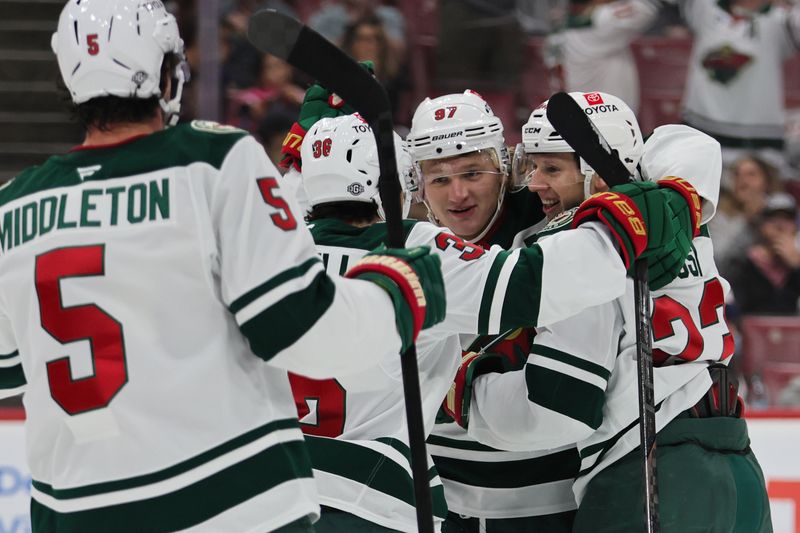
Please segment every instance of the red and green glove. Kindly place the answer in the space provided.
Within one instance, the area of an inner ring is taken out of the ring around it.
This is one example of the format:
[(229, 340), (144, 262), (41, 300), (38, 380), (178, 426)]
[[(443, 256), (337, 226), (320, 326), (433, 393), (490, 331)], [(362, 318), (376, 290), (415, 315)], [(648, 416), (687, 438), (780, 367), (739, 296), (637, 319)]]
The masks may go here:
[[(279, 166), (287, 169), (293, 167), (297, 170), (301, 171), (301, 157), (300, 150), (303, 139), (309, 129), (318, 121), (323, 118), (332, 118), (357, 112), (334, 93), (318, 84), (314, 84), (307, 90), (297, 119), (284, 139), (281, 150), (282, 156)], [(361, 65), (372, 74), (374, 74), (374, 67), (372, 61), (361, 61)]]
[(472, 396), (473, 383), (477, 377), (490, 372), (497, 372), (501, 373), (510, 370), (509, 360), (506, 356), (490, 352), (464, 352), (459, 369), (442, 404), (442, 411), (462, 427), (466, 429), (469, 423), (469, 414)]
[(691, 248), (691, 239), (698, 234), (701, 211), (699, 194), (685, 181), (678, 178), (667, 178), (656, 183), (648, 182), (633, 182), (613, 187), (610, 191), (594, 194), (580, 205), (574, 217), (572, 227), (576, 227), (585, 222), (592, 220), (600, 221), (608, 227), (617, 243), (626, 269), (631, 269), (635, 260), (640, 257), (648, 263), (650, 288), (655, 290), (664, 286), (676, 277), (682, 267)]
[(420, 331), (441, 322), (445, 318), (446, 305), (444, 285), (439, 256), (431, 253), (429, 247), (424, 246), (407, 249), (389, 249), (382, 245), (365, 256), (346, 272), (345, 277), (361, 279), (375, 283), (388, 293), (394, 305), (396, 324), (404, 352), (414, 343)]

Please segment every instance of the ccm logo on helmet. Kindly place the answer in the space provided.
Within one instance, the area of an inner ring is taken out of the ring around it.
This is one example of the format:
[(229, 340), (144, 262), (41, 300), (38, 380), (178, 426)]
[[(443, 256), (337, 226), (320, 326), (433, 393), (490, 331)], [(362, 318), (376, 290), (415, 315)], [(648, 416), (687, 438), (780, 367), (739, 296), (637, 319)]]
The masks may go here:
[(536, 134), (541, 132), (541, 128), (539, 127), (527, 127), (525, 128), (524, 129), (524, 134)]
[(583, 95), (589, 105), (592, 106), (600, 104), (604, 104), (602, 97), (599, 92), (593, 92), (591, 93), (584, 93)]
[(457, 132), (453, 132), (446, 134), (436, 135), (431, 138), (431, 141), (434, 141), (446, 139), (462, 136), (464, 133), (463, 131), (459, 131)]

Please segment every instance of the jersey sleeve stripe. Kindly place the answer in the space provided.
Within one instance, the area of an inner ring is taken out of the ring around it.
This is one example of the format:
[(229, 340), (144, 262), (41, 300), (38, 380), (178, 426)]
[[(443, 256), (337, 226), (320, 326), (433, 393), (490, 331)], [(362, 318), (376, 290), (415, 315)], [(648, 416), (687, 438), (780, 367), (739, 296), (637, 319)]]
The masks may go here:
[(498, 278), (505, 262), (512, 253), (504, 251), (499, 253), (495, 259), (488, 273), (483, 293), (479, 310), (478, 323), (478, 332), (483, 333), (488, 332), (490, 311), (494, 293)]
[[(0, 390), (0, 394), (7, 395), (16, 395), (26, 384), (26, 379), (23, 372), (22, 365), (18, 363), (16, 365), (8, 367), (0, 367)], [(19, 389), (20, 390), (12, 394), (11, 391)]]
[(13, 367), (21, 364), (21, 357), (18, 355), (4, 359), (0, 359), (0, 369)]
[[(435, 456), (435, 461), (440, 474), (444, 479), (467, 485), (490, 488), (517, 488), (575, 478), (576, 473), (579, 469), (579, 457), (576, 448), (572, 448), (536, 458), (519, 460), (484, 462), (486, 461), (472, 461)], [(519, 474), (526, 471), (526, 475)]]
[[(276, 301), (240, 326), (243, 333), (249, 340), (251, 350), (258, 356), (267, 361), (294, 343), (313, 327), (332, 304), (335, 296), (335, 285), (322, 269), (322, 265), (319, 261), (304, 277), (317, 273), (307, 287), (304, 281), (296, 284), (303, 286), (302, 290), (292, 292), (284, 290), (292, 281), (285, 283), (269, 295), (271, 300), (273, 295), (279, 291), (282, 299)], [(260, 303), (260, 299), (251, 305)]]
[(517, 249), (511, 253), (503, 264), (501, 269), (498, 275), (492, 296), (488, 322), (488, 329), (487, 333), (495, 334), (500, 332), (502, 313), (510, 280), (515, 267), (519, 259), (521, 249)]
[(1, 361), (17, 358), (19, 357), (19, 352), (20, 351), (16, 350), (11, 353), (7, 354), (0, 354), (0, 364), (3, 362)]
[(501, 326), (501, 330), (522, 325), (535, 326), (538, 322), (542, 287), (541, 283), (543, 267), (543, 256), (538, 245), (534, 245), (532, 248), (516, 250), (520, 257), (515, 266), (508, 284), (505, 288), (505, 300), (503, 304)]
[[(413, 507), (414, 503), (413, 481), (410, 469), (410, 449), (403, 443), (395, 439), (379, 439), (375, 441), (348, 441), (305, 435), (314, 470), (329, 473), (347, 479), (385, 494), (404, 502)], [(430, 466), (428, 473), (433, 495), (434, 515), (442, 519), (446, 516), (446, 506), (439, 476), (435, 466)]]
[(526, 367), (526, 383), (528, 391), (528, 399), (533, 403), (561, 414), (584, 424), (596, 430), (602, 422), (602, 408), (604, 403), (605, 393), (604, 389), (571, 376), (545, 367), (529, 364)]
[[(296, 267), (291, 268), (284, 271), (246, 293), (232, 302), (229, 306), (230, 311), (235, 315), (240, 325), (259, 312), (248, 309), (255, 303), (267, 296), (273, 291), (279, 287), (290, 290), (298, 290), (301, 286), (302, 281), (308, 279), (308, 275), (324, 268), (318, 257), (313, 257)], [(279, 300), (281, 296), (269, 298), (273, 302)], [(269, 306), (264, 304), (262, 308)], [(282, 287), (287, 284), (287, 287)]]
[(604, 367), (568, 353), (542, 344), (534, 344), (531, 349), (531, 353), (554, 360), (562, 362), (568, 365), (600, 377), (606, 383), (610, 377), (611, 372)]

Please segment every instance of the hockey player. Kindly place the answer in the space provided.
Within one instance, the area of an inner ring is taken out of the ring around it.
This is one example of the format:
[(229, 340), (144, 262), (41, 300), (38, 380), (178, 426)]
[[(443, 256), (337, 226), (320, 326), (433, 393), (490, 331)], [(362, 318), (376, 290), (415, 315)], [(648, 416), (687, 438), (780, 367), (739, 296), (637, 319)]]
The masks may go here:
[(164, 122), (178, 111), (183, 79), (178, 65), (183, 47), (176, 23), (159, 0), (70, 0), (62, 11), (52, 43), (65, 84), (87, 133), (83, 146), (25, 171), (0, 189), (0, 398), (24, 391), (33, 531), (69, 532), (226, 531), (309, 531), (319, 511), (311, 467), (293, 405), (286, 369), (318, 377), (360, 370), (412, 343), (420, 327), (441, 320), (445, 304), (437, 257), (420, 250), (395, 250), (364, 258), (350, 280), (327, 277), (309, 234), (275, 180), (279, 174), (255, 139), (238, 130), (203, 121), (165, 129)]
[[(457, 237), (488, 247), (499, 245), (507, 249), (515, 249), (533, 243), (546, 221), (540, 196), (523, 187), (515, 187), (510, 180), (511, 163), (503, 134), (503, 124), (477, 92), (468, 90), (461, 94), (451, 94), (423, 101), (415, 112), (407, 141), (411, 155), (419, 171), (421, 189), (417, 195), (427, 205), (431, 222), (449, 227)], [(429, 448), (444, 484), (449, 513), (443, 528), (445, 532), (476, 532), (484, 530), (570, 532), (576, 506), (571, 490), (572, 480), (578, 471), (579, 457), (574, 446), (548, 453), (500, 451), (478, 443), (449, 417), (440, 416), (428, 440)], [(531, 327), (505, 333), (502, 341), (494, 336), (461, 336), (465, 353), (477, 352), (489, 345), (491, 353), (504, 354), (507, 368), (522, 368), (529, 352), (534, 331)]]
[[(633, 287), (630, 281), (626, 295), (546, 328), (538, 328), (531, 354), (524, 370), (483, 375), (472, 380), (467, 368), (460, 368), (449, 405), (452, 415), (480, 442), (508, 450), (546, 449), (577, 442), (580, 453), (580, 471), (573, 488), (579, 505), (574, 532), (641, 531), (644, 490), (639, 455), (634, 451), (639, 445)], [(661, 529), (666, 532), (703, 531), (771, 531), (768, 500), (760, 467), (752, 454), (733, 379), (727, 370), (734, 344), (723, 315), (724, 297), (730, 287), (715, 269), (710, 240), (704, 226), (693, 240), (692, 250), (677, 280), (651, 278), (653, 345)], [(603, 198), (602, 192), (575, 209), (586, 193), (607, 190), (605, 183), (579, 158), (551, 127), (543, 107), (534, 111), (524, 129), (519, 158), (530, 163), (516, 166), (531, 177), (531, 188), (538, 191), (544, 201), (568, 209), (556, 215), (542, 233), (541, 244), (581, 219), (586, 205)], [(643, 179), (654, 180), (667, 176), (690, 176), (703, 200), (701, 223), (714, 216), (722, 162), (717, 141), (684, 125), (658, 128), (644, 148), (641, 167)], [(586, 109), (600, 98), (620, 111), (589, 115), (629, 168), (635, 168), (642, 153), (636, 143), (624, 143), (638, 126), (632, 113), (606, 93), (571, 94)]]
[[(611, 286), (616, 284), (610, 262), (619, 262), (594, 229), (566, 233), (546, 244), (508, 253), (497, 246), (487, 249), (473, 245), (430, 223), (405, 220), (406, 246), (428, 245), (441, 257), (448, 301), (446, 320), (421, 338), (417, 344), (426, 428), (429, 432), (458, 365), (461, 349), (457, 333), (493, 333), (519, 325), (548, 324), (558, 315), (567, 315), (606, 298), (602, 292), (589, 289), (599, 278), (580, 276), (583, 266), (573, 258), (589, 253), (598, 264), (595, 274)], [(416, 531), (413, 499), (399, 362), (381, 358), (385, 362), (359, 374), (321, 381), (292, 377), (293, 391), (309, 446), (323, 505), (327, 506), (317, 527), (319, 531), (387, 530)], [(303, 183), (312, 208), (309, 225), (329, 274), (339, 274), (369, 250), (382, 242), (386, 235), (377, 188), (379, 172), (375, 142), (371, 130), (357, 115), (320, 120), (309, 131), (302, 145)], [(431, 476), (437, 522), (443, 520), (446, 509), (440, 480), (432, 468)], [(397, 140), (398, 168), (407, 173), (411, 162)], [(543, 285), (542, 279), (555, 280), (557, 273), (574, 272), (565, 286), (553, 281)], [(660, 205), (660, 199), (648, 196), (653, 205)], [(677, 197), (682, 209), (689, 208), (681, 197)], [(646, 219), (648, 209), (638, 200)], [(655, 190), (648, 194), (667, 192)], [(673, 239), (664, 235), (662, 241)]]

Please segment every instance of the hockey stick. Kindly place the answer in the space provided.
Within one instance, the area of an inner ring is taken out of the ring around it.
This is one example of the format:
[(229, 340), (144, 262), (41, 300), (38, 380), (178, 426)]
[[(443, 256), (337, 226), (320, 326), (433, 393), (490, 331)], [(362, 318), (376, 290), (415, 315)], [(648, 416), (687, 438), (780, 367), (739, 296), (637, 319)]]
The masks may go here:
[[(658, 533), (660, 529), (658, 509), (658, 491), (656, 465), (656, 439), (650, 306), (647, 263), (638, 259), (635, 263), (634, 285), (637, 347), (637, 368), (641, 456), (645, 489), (645, 524), (647, 533)], [(620, 160), (617, 151), (613, 150), (576, 101), (568, 93), (560, 92), (550, 96), (547, 107), (547, 116), (557, 131), (584, 161), (611, 186), (625, 183), (631, 180), (632, 176)]]
[[(388, 246), (400, 248), (404, 247), (404, 238), (402, 225), (401, 190), (396, 164), (390, 101), (383, 86), (361, 66), (328, 40), (290, 16), (271, 10), (262, 10), (251, 16), (248, 29), (248, 38), (257, 49), (279, 57), (315, 78), (319, 83), (345, 100), (370, 124), (377, 143), (380, 169), (379, 192), (385, 214)], [(433, 533), (432, 503), (428, 475), (428, 466), (416, 350), (413, 344), (401, 357), (402, 376), (405, 399), (418, 530), (424, 533)]]

